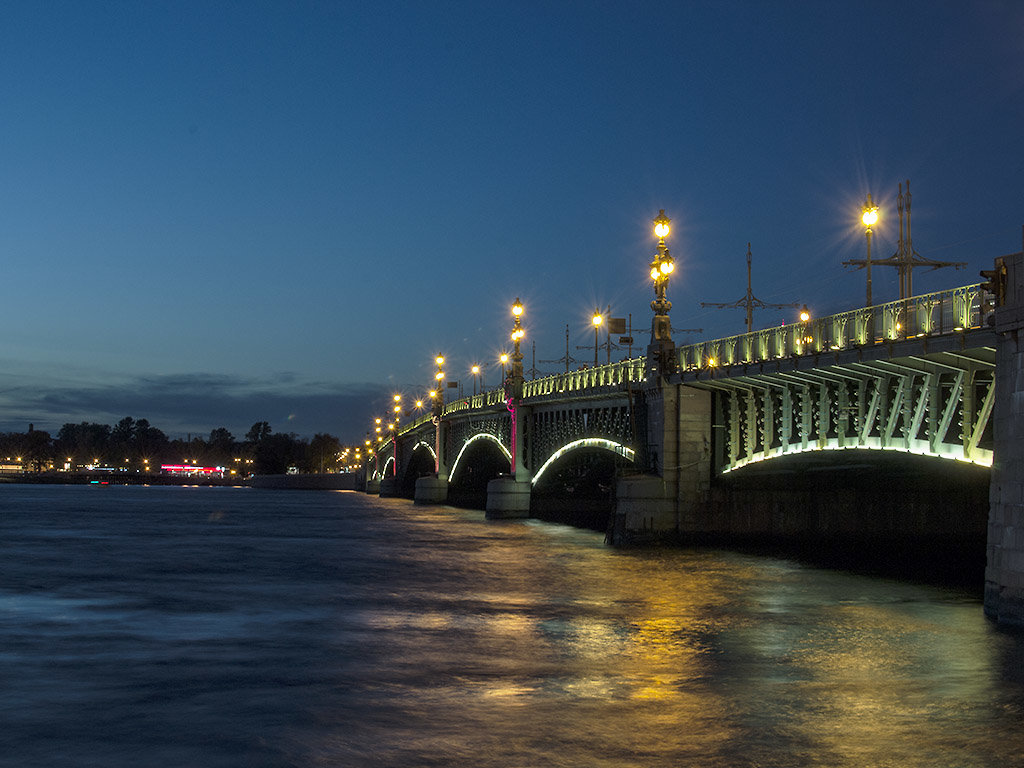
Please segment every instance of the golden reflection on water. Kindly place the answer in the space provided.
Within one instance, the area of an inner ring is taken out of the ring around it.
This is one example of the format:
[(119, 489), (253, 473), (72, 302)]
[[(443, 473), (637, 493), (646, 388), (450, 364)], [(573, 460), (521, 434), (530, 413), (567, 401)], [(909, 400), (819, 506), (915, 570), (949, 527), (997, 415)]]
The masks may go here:
[[(399, 765), (431, 753), (441, 763), (486, 766), (578, 765), (595, 766), (875, 766), (1012, 765), (1024, 748), (1022, 734), (990, 736), (985, 708), (998, 708), (992, 682), (999, 664), (990, 630), (974, 602), (933, 589), (815, 570), (783, 561), (711, 552), (614, 551), (589, 534), (531, 525), (481, 526), (484, 534), (465, 543), (451, 542), (451, 531), (439, 531), (437, 548), (419, 546), (403, 553), (422, 580), (354, 620), (387, 658), (367, 675), (383, 674), (397, 697), (374, 737), (373, 764)], [(408, 729), (395, 734), (396, 716)], [(1020, 711), (1019, 698), (1005, 705)]]

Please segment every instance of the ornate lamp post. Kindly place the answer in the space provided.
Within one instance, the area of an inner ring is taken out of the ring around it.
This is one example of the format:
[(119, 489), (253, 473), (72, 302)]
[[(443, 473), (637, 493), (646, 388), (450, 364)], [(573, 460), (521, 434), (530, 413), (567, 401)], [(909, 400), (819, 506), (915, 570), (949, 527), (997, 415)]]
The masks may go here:
[[(521, 318), (524, 312), (524, 308), (518, 296), (512, 308), (512, 313), (514, 317), (514, 324), (511, 338), (514, 344), (514, 350), (512, 356), (511, 383), (512, 396), (518, 399), (522, 394), (523, 379), (522, 354), (520, 350), (520, 343), (526, 332), (521, 325)], [(503, 365), (508, 356), (503, 355)]]
[(671, 337), (671, 322), (668, 314), (672, 306), (671, 302), (665, 297), (670, 275), (674, 270), (674, 262), (664, 242), (670, 231), (670, 220), (662, 209), (654, 220), (654, 234), (659, 238), (656, 252), (650, 264), (650, 275), (653, 282), (655, 298), (651, 305), (654, 316), (652, 323), (652, 335), (651, 350), (658, 356), (658, 371), (662, 374), (670, 373), (674, 367), (671, 360), (674, 350), (674, 343)]
[(445, 358), (439, 354), (435, 359), (437, 369), (435, 375), (435, 389), (430, 390), (429, 395), (432, 405), (432, 422), (435, 427), (435, 473), (440, 474), (442, 467), (442, 452), (443, 448), (442, 419), (444, 408), (444, 384), (445, 374), (443, 368)]
[(398, 472), (397, 447), (397, 440), (399, 421), (401, 414), (401, 394), (396, 394), (393, 396), (394, 404), (393, 408), (394, 416), (393, 422), (387, 426), (392, 430), (393, 454), (393, 473), (396, 477)]
[(595, 369), (599, 364), (598, 356), (599, 342), (599, 330), (603, 322), (603, 317), (598, 309), (595, 309), (592, 318), (592, 324), (594, 328), (595, 336), (594, 355), (595, 353), (594, 364)]
[(520, 401), (522, 397), (524, 380), (522, 360), (523, 356), (520, 349), (520, 344), (525, 332), (521, 324), (521, 319), (525, 310), (518, 296), (511, 309), (514, 319), (513, 329), (510, 336), (514, 345), (511, 370), (505, 384), (506, 405), (511, 415), (511, 474), (514, 478), (522, 462), (519, 444), (519, 434), (522, 428), (522, 415), (520, 407)]
[(444, 384), (445, 374), (443, 368), (445, 360), (444, 356), (438, 355), (435, 359), (437, 370), (435, 374), (435, 390), (431, 390), (430, 395), (432, 400), (434, 416), (439, 418), (443, 410), (445, 397), (444, 390)]
[(505, 384), (506, 374), (506, 367), (509, 360), (509, 355), (506, 353), (502, 353), (499, 358), (499, 361), (502, 367), (502, 386), (506, 385)]
[(866, 293), (866, 307), (872, 306), (872, 287), (871, 264), (871, 246), (872, 228), (876, 223), (878, 219), (878, 207), (874, 205), (870, 193), (862, 210), (862, 223), (864, 224), (867, 243), (867, 253), (865, 265), (866, 269), (867, 286)]

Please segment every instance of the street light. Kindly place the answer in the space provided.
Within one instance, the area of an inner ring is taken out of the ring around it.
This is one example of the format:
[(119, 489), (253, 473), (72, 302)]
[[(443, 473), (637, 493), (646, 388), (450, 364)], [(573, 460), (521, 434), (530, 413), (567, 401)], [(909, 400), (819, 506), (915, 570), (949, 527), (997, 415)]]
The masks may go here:
[[(521, 324), (521, 318), (525, 310), (518, 296), (511, 309), (514, 319), (514, 323), (511, 336), (514, 346), (512, 358), (512, 395), (518, 399), (521, 395), (523, 379), (522, 361), (523, 357), (520, 350), (520, 343), (526, 333)], [(503, 358), (508, 358), (504, 354)]]
[(504, 382), (506, 377), (506, 366), (508, 362), (509, 356), (507, 353), (502, 353), (499, 358), (502, 368), (502, 386), (504, 386)]
[(472, 365), (471, 372), (474, 378), (474, 395), (478, 394), (477, 393), (478, 386), (478, 377), (480, 373), (480, 365)]
[(867, 244), (866, 269), (867, 284), (866, 297), (866, 306), (872, 306), (872, 287), (871, 264), (871, 244), (872, 228), (876, 223), (878, 219), (878, 207), (874, 205), (870, 193), (869, 193), (865, 204), (862, 209), (862, 222), (865, 228)]
[(660, 372), (667, 373), (672, 370), (671, 357), (674, 350), (674, 344), (671, 337), (671, 323), (668, 313), (673, 305), (666, 297), (666, 291), (670, 276), (674, 270), (674, 262), (665, 243), (665, 239), (671, 231), (670, 220), (662, 209), (654, 220), (654, 233), (658, 238), (657, 251), (650, 264), (650, 275), (653, 282), (655, 298), (651, 305), (654, 316), (652, 323), (652, 346), (657, 346)]
[(596, 368), (599, 363), (598, 359), (599, 339), (599, 329), (603, 322), (603, 318), (599, 310), (595, 309), (592, 319), (592, 323), (594, 327), (595, 337), (595, 350), (594, 367)]
[(811, 314), (806, 304), (804, 304), (801, 309), (799, 316), (801, 326), (800, 329), (801, 349), (803, 344), (813, 344), (813, 337), (810, 332), (808, 325), (811, 318)]
[(444, 407), (444, 387), (443, 382), (445, 375), (443, 368), (445, 361), (444, 356), (438, 355), (435, 359), (437, 370), (435, 374), (436, 390), (431, 390), (430, 397), (433, 402), (433, 412), (435, 418), (440, 418)]

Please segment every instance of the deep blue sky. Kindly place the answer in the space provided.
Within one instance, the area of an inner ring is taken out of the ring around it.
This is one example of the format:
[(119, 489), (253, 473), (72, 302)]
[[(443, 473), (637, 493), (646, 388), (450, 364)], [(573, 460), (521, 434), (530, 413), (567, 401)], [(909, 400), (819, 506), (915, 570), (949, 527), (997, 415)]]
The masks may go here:
[[(865, 251), (857, 215), (868, 191), (882, 206), (875, 256), (895, 251), (897, 182), (912, 180), (914, 246), (925, 257), (969, 262), (967, 270), (914, 274), (916, 293), (975, 282), (994, 257), (1020, 249), (1024, 209), (1024, 5), (1019, 2), (278, 2), (50, 2), (4, 3), (0, 35), (0, 430), (57, 429), (65, 422), (146, 418), (173, 437), (226, 426), (240, 437), (255, 420), (304, 435), (325, 431), (357, 441), (392, 390), (412, 397), (431, 381), (435, 353), (447, 354), (451, 375), (469, 383), (472, 362), (491, 363), (487, 384), (498, 383), (493, 364), (511, 328), (509, 306), (518, 295), (525, 304), (527, 366), (534, 340), (538, 359), (562, 358), (569, 324), (573, 356), (592, 361), (589, 313), (597, 305), (649, 328), (651, 220), (663, 207), (676, 225), (668, 243), (679, 267), (669, 287), (674, 325), (717, 337), (743, 331), (743, 310), (701, 310), (700, 301), (733, 301), (745, 293), (745, 244), (752, 242), (755, 294), (764, 301), (805, 303), (819, 316), (863, 303), (864, 273), (841, 266)], [(897, 298), (895, 270), (875, 269), (875, 300)], [(789, 320), (786, 310), (756, 313), (758, 327)]]

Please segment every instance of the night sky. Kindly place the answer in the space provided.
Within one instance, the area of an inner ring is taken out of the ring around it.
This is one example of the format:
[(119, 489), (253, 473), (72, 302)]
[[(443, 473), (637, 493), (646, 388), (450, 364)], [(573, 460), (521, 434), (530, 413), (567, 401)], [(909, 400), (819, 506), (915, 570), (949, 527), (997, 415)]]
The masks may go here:
[[(968, 262), (966, 269), (914, 273), (915, 294), (977, 282), (994, 257), (1020, 250), (1024, 208), (1024, 3), (1018, 2), (311, 2), (40, 2), (5, 2), (0, 29), (0, 431), (56, 430), (66, 422), (146, 418), (173, 438), (225, 426), (240, 438), (254, 421), (306, 436), (323, 431), (358, 442), (395, 390), (416, 397), (431, 383), (436, 353), (449, 356), (448, 372), (472, 392), (471, 364), (486, 364), (485, 382), (494, 387), (516, 296), (526, 305), (525, 363), (562, 358), (568, 324), (572, 357), (593, 363), (591, 313), (596, 306), (650, 329), (651, 220), (663, 207), (675, 226), (667, 242), (678, 265), (668, 289), (676, 328), (704, 328), (704, 334), (675, 333), (677, 343), (743, 332), (743, 310), (700, 309), (700, 302), (733, 302), (746, 292), (746, 243), (752, 243), (754, 292), (764, 302), (803, 302), (818, 316), (863, 304), (866, 276), (841, 262), (865, 256), (859, 209), (870, 192), (882, 208), (872, 255), (889, 256), (897, 249), (896, 184), (911, 180), (914, 247), (925, 258)], [(875, 301), (898, 298), (895, 269), (874, 269)], [(796, 309), (756, 312), (757, 328), (791, 321)], [(537, 363), (542, 372), (564, 371), (564, 363)]]

